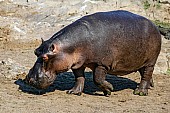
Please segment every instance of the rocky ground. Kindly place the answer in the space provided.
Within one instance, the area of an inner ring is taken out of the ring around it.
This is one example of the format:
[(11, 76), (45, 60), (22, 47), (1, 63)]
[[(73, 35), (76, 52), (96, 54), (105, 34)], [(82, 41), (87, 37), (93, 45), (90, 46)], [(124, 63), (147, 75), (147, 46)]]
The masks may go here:
[(100, 113), (120, 113), (125, 112), (134, 113), (138, 112), (141, 113), (145, 112), (150, 113), (166, 113), (170, 112), (170, 82), (169, 84), (170, 76), (170, 72), (169, 68), (170, 64), (170, 40), (162, 38), (163, 40), (161, 53), (158, 60), (155, 68), (154, 77), (155, 87), (149, 90), (149, 95), (144, 97), (136, 96), (132, 94), (133, 91), (140, 81), (140, 77), (138, 73), (134, 73), (121, 77), (112, 76), (108, 75), (107, 80), (111, 82), (115, 88), (115, 90), (110, 97), (104, 97), (101, 91), (93, 84), (92, 78), (92, 74), (88, 69), (86, 73), (86, 83), (84, 92), (82, 96), (67, 95), (65, 91), (71, 88), (74, 84), (74, 77), (72, 73), (68, 72), (60, 74), (52, 86), (45, 90), (37, 90), (24, 84), (23, 80), (36, 59), (35, 55), (33, 53), (34, 49), (40, 44), (40, 38), (47, 39), (51, 37), (54, 33), (82, 16), (99, 11), (106, 11), (120, 9), (125, 9), (144, 16), (152, 20), (158, 20), (162, 22), (170, 23), (170, 2), (162, 0), (154, 1), (148, 0), (148, 2), (143, 0), (139, 1), (131, 0), (73, 0), (66, 1), (62, 0), (47, 0), (49, 1), (41, 0), (0, 0), (0, 113), (19, 113), (23, 112), (34, 113), (84, 113), (84, 112), (91, 113), (99, 112)]

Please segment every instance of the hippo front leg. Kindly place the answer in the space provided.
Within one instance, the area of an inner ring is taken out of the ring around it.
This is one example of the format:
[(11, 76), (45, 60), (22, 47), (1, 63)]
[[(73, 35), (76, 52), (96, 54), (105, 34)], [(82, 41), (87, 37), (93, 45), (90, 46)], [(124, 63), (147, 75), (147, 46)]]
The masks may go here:
[(97, 66), (99, 67), (95, 68), (93, 77), (95, 85), (96, 84), (100, 89), (101, 87), (101, 89), (104, 93), (105, 96), (110, 96), (111, 95), (111, 91), (113, 91), (113, 87), (112, 84), (111, 84), (105, 80), (107, 71), (106, 71), (105, 67), (101, 66)]
[(67, 94), (73, 94), (81, 96), (79, 95), (81, 95), (84, 88), (85, 77), (84, 73), (85, 67), (82, 67), (78, 69), (72, 69), (73, 73), (75, 76), (76, 83), (75, 84), (73, 88), (67, 91)]
[(136, 88), (134, 92), (135, 95), (145, 96), (148, 95), (148, 89), (151, 87), (149, 86), (153, 87), (154, 86), (153, 82), (152, 75), (154, 68), (153, 66), (147, 66), (149, 67), (144, 67), (140, 69), (139, 70), (139, 71), (141, 75), (141, 81), (139, 85), (139, 88)]

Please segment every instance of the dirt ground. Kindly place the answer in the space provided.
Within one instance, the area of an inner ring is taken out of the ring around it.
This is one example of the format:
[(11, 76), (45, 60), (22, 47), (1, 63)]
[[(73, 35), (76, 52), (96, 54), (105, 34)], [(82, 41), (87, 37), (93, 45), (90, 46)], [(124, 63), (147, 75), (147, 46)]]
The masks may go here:
[[(86, 72), (86, 79), (84, 93), (80, 96), (66, 94), (67, 90), (73, 87), (74, 83), (75, 83), (73, 74), (70, 72), (59, 74), (53, 85), (45, 90), (38, 90), (25, 84), (23, 80), (28, 71), (33, 65), (36, 59), (34, 54), (34, 50), (40, 43), (37, 39), (44, 38), (44, 39), (63, 27), (75, 19), (81, 17), (82, 15), (98, 11), (103, 11), (117, 9), (117, 2), (110, 4), (109, 0), (96, 0), (96, 4), (94, 1), (86, 0), (81, 2), (77, 0), (63, 1), (65, 0), (49, 0), (35, 4), (36, 3), (24, 3), (24, 2), (14, 3), (10, 0), (12, 2), (1, 2), (6, 0), (0, 0), (0, 66), (0, 113), (124, 113), (170, 113), (170, 75), (164, 74), (154, 74), (153, 77), (155, 87), (150, 89), (148, 96), (141, 96), (133, 95), (133, 91), (137, 86), (140, 80), (140, 77), (138, 73), (134, 73), (124, 76), (114, 76), (108, 75), (107, 79), (114, 87), (114, 91), (110, 97), (105, 97), (102, 92), (93, 84), (92, 73), (88, 69)], [(126, 3), (122, 1), (120, 9), (131, 9), (143, 15), (147, 15), (152, 19), (149, 15), (163, 19), (163, 15), (168, 21), (169, 10), (167, 6), (165, 8), (160, 14), (158, 10), (152, 11), (150, 7), (151, 12), (145, 13), (150, 10), (143, 11), (143, 5), (137, 2), (129, 3), (131, 2)], [(166, 57), (170, 52), (170, 41), (163, 45), (160, 67), (166, 67)], [(34, 0), (38, 2), (42, 0)], [(27, 38), (28, 42), (24, 42)]]
[(138, 82), (139, 84), (140, 77), (138, 73), (133, 73), (129, 75), (119, 77), (108, 75), (107, 80), (113, 84), (115, 90), (110, 97), (105, 97), (101, 91), (94, 85), (92, 78), (92, 72), (86, 72), (86, 80), (84, 92), (81, 96), (70, 95), (66, 94), (66, 90), (70, 89), (74, 84), (74, 75), (70, 72), (66, 72), (59, 75), (56, 80), (52, 86), (45, 90), (37, 90), (24, 84), (23, 79), (26, 75), (23, 73), (24, 76), (20, 75), (16, 78), (11, 79), (7, 79), (2, 73), (10, 69), (2, 65), (4, 64), (3, 59), (10, 58), (16, 61), (26, 67), (30, 68), (34, 63), (36, 58), (33, 54), (33, 50), (38, 45), (34, 44), (27, 44), (21, 47), (14, 44), (13, 43), (13, 47), (10, 43), (5, 46), (10, 48), (5, 50), (5, 48), (0, 50), (1, 55), (0, 59), (1, 63), (1, 67), (0, 88), (0, 113), (86, 113), (123, 113), (121, 112), (130, 113), (169, 113), (170, 111), (170, 75), (158, 74), (153, 76), (154, 78), (155, 87), (149, 90), (149, 96), (139, 96), (133, 95), (133, 91), (137, 86)]

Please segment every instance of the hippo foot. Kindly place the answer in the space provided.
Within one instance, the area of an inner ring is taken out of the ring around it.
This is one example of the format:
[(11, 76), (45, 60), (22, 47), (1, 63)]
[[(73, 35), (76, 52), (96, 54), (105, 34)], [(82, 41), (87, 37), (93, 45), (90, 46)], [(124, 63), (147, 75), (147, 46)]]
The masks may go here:
[(72, 94), (76, 95), (81, 96), (82, 92), (77, 90), (73, 88), (73, 89), (67, 91), (66, 93), (68, 94)]
[(111, 95), (111, 91), (103, 91), (104, 95), (104, 96), (109, 97)]
[(66, 92), (68, 94), (72, 94), (80, 96), (81, 95), (84, 88), (84, 81), (85, 81), (84, 77), (78, 77), (77, 79), (74, 87)]
[(148, 94), (148, 89), (144, 89), (136, 88), (133, 93), (135, 95), (143, 96), (147, 96)]

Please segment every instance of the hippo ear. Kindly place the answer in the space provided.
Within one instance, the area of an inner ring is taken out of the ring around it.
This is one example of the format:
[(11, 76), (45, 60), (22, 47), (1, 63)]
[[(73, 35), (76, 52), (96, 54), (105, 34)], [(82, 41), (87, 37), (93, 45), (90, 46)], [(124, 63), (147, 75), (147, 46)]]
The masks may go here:
[(50, 44), (52, 45), (50, 46), (49, 50), (53, 52), (55, 48), (54, 44)]
[(54, 53), (57, 53), (59, 50), (58, 46), (55, 44), (51, 44), (50, 48), (48, 49)]
[(42, 43), (45, 41), (43, 40), (45, 39), (41, 38)]

